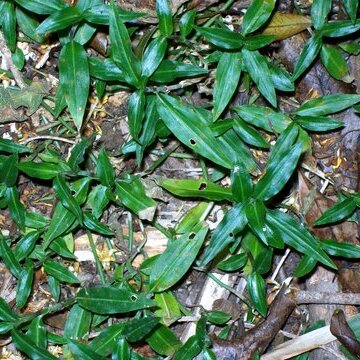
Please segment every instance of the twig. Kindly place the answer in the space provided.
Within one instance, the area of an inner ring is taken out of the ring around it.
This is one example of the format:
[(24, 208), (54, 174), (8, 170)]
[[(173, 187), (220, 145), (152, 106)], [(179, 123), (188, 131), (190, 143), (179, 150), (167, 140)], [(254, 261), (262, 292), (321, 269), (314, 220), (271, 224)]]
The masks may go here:
[(360, 305), (360, 293), (333, 293), (323, 292), (307, 291), (299, 290), (297, 291), (293, 291), (292, 297), (297, 304), (334, 304), (341, 305), (339, 304), (346, 305)]
[(39, 135), (27, 139), (22, 142), (23, 145), (25, 145), (29, 143), (30, 142), (38, 140), (43, 140), (41, 139), (48, 140), (59, 141), (68, 143), (74, 145), (76, 142), (73, 140), (61, 137), (49, 135)]
[(94, 256), (97, 268), (102, 284), (105, 285), (106, 283), (105, 275), (103, 269), (102, 264), (97, 253), (96, 247), (91, 233), (88, 229), (87, 232), (86, 230), (87, 235), (93, 255)]
[(274, 282), (281, 268), (289, 254), (291, 250), (288, 248), (285, 252), (285, 253), (281, 259), (274, 272), (272, 276), (271, 275), (271, 280)]
[(11, 52), (6, 44), (6, 42), (4, 38), (3, 34), (0, 30), (0, 50), (4, 58), (8, 68), (11, 72), (12, 73), (17, 84), (21, 89), (25, 89), (27, 86), (20, 71), (18, 69), (13, 62), (11, 56)]

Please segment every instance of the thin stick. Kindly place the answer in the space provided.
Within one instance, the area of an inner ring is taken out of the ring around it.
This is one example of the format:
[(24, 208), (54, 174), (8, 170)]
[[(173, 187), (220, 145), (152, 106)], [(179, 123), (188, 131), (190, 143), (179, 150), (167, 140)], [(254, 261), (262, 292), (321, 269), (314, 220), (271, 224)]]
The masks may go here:
[(35, 136), (27, 139), (22, 142), (23, 145), (25, 145), (29, 143), (30, 142), (38, 140), (43, 140), (41, 139), (48, 140), (59, 141), (67, 143), (74, 145), (76, 142), (73, 140), (66, 138), (56, 136), (48, 135), (38, 135), (40, 136)]
[(276, 281), (275, 280), (281, 268), (289, 254), (291, 250), (289, 248), (287, 249), (286, 249), (285, 253), (281, 259), (271, 278), (272, 281)]
[(7, 65), (7, 66), (13, 75), (15, 80), (17, 84), (21, 89), (25, 89), (27, 86), (20, 71), (17, 68), (13, 62), (11, 56), (11, 52), (7, 46), (6, 43), (5, 39), (2, 32), (0, 30), (0, 50), (3, 55), (4, 58)]
[(360, 293), (332, 293), (324, 292), (306, 291), (301, 290), (293, 292), (294, 299), (297, 304), (327, 304), (348, 305), (360, 305)]

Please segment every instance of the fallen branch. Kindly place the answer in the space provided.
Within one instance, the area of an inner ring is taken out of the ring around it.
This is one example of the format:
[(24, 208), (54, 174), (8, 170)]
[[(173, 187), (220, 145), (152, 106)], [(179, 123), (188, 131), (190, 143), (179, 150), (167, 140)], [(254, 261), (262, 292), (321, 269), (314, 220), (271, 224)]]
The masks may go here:
[(311, 291), (295, 290), (290, 297), (298, 304), (326, 304), (349, 305), (360, 305), (360, 293), (337, 293), (319, 292)]
[(2, 54), (4, 58), (8, 68), (11, 71), (18, 86), (22, 89), (26, 88), (27, 86), (20, 71), (18, 69), (13, 62), (11, 56), (11, 52), (7, 46), (2, 32), (0, 30), (0, 51)]

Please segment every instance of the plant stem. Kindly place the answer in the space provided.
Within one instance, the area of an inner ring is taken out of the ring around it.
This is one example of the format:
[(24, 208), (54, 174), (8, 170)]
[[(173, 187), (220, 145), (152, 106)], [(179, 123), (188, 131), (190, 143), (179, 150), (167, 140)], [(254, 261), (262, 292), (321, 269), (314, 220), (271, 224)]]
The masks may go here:
[(89, 240), (90, 246), (93, 253), (98, 271), (102, 284), (104, 285), (106, 284), (106, 280), (102, 265), (97, 253), (96, 248), (91, 232), (88, 230), (86, 230), (87, 235)]

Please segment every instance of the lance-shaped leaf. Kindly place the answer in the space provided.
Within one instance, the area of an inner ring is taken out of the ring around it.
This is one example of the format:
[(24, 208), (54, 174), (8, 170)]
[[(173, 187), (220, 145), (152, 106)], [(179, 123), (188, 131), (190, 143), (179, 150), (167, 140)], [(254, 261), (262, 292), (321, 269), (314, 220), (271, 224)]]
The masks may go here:
[[(173, 241), (168, 245), (166, 250), (158, 257), (152, 267), (150, 274), (150, 283), (149, 285), (150, 291), (157, 292), (162, 292), (174, 285), (184, 276), (194, 261), (205, 239), (208, 229), (206, 225), (200, 223), (194, 228), (192, 232), (185, 234), (175, 241)], [(167, 264), (165, 268), (163, 264)]]
[(162, 83), (166, 83), (171, 82), (178, 78), (185, 78), (190, 77), (201, 76), (206, 74), (209, 72), (205, 69), (191, 64), (181, 62), (174, 60), (165, 59), (161, 63), (150, 79), (155, 82)]
[(76, 303), (71, 309), (67, 317), (64, 330), (64, 336), (70, 339), (80, 339), (85, 337), (88, 333), (90, 328), (91, 322), (92, 317), (90, 312), (82, 308)]
[(334, 119), (329, 117), (313, 116), (299, 116), (295, 118), (296, 123), (300, 125), (303, 128), (309, 131), (320, 132), (334, 130), (344, 126), (344, 122), (339, 120)]
[(263, 202), (258, 200), (252, 201), (250, 200), (245, 206), (245, 212), (248, 224), (251, 229), (259, 238), (261, 240), (267, 245), (268, 245), (265, 220), (266, 210), (265, 206)]
[(339, 242), (335, 240), (329, 239), (324, 239), (326, 240), (321, 240), (320, 245), (323, 250), (331, 256), (335, 256), (347, 258), (352, 259), (359, 259), (360, 257), (360, 246), (350, 243), (343, 242)]
[(321, 30), (321, 34), (324, 36), (329, 37), (340, 37), (349, 35), (356, 32), (360, 29), (360, 21), (357, 20), (355, 23), (353, 21), (349, 20), (344, 20), (342, 21), (335, 21), (329, 22), (324, 25)]
[(26, 213), (24, 205), (20, 202), (19, 198), (19, 194), (17, 189), (14, 185), (13, 187), (7, 188), (5, 192), (5, 197), (11, 217), (16, 224), (22, 229), (25, 227), (25, 213)]
[(222, 146), (212, 132), (208, 124), (200, 117), (188, 106), (176, 99), (170, 96), (161, 94), (158, 98), (157, 106), (159, 114), (166, 125), (180, 141), (201, 155), (226, 168), (231, 168), (232, 159), (222, 150)]
[(268, 63), (265, 57), (257, 51), (250, 51), (246, 49), (242, 49), (243, 60), (244, 64), (250, 76), (257, 86), (262, 95), (269, 101), (269, 103), (275, 107), (277, 103), (275, 89), (273, 83), (271, 79), (271, 74), (268, 67)]
[(21, 273), (21, 267), (18, 261), (15, 257), (11, 249), (7, 243), (4, 237), (0, 234), (0, 255), (4, 264), (11, 273), (13, 275), (17, 278), (19, 278)]
[(346, 10), (352, 21), (354, 24), (356, 21), (356, 19), (359, 2), (358, 0), (343, 0), (343, 5), (344, 5)]
[(40, 233), (37, 231), (31, 231), (27, 233), (17, 242), (16, 247), (13, 253), (15, 257), (18, 261), (22, 261), (24, 259), (31, 253), (34, 248), (36, 243), (40, 236)]
[(26, 262), (25, 266), (21, 272), (20, 277), (17, 284), (16, 295), (16, 306), (20, 309), (25, 306), (32, 289), (32, 287), (34, 276), (34, 267), (33, 262), (29, 259), (27, 259)]
[(142, 76), (149, 77), (153, 74), (160, 64), (165, 54), (167, 47), (167, 41), (165, 37), (159, 37), (154, 39), (153, 39), (147, 47), (143, 55), (142, 60)]
[(209, 244), (206, 248), (203, 256), (200, 260), (198, 264), (199, 267), (204, 267), (219, 254), (230, 244), (235, 240), (235, 235), (245, 228), (246, 223), (247, 225), (247, 220), (244, 208), (244, 204), (239, 203), (227, 212), (222, 220), (216, 228), (213, 233), (210, 240)]
[(173, 26), (172, 13), (168, 0), (156, 0), (156, 10), (157, 16), (159, 20), (159, 27), (160, 33), (164, 36), (168, 36), (172, 35), (173, 31)]
[(63, 206), (73, 213), (79, 222), (82, 223), (82, 212), (79, 205), (77, 201), (71, 193), (70, 189), (67, 185), (65, 179), (62, 175), (58, 175), (54, 180), (53, 185), (53, 187), (57, 195)]
[(214, 122), (219, 117), (229, 103), (238, 85), (241, 73), (241, 53), (228, 53), (224, 52), (221, 57), (218, 64), (216, 72), (213, 97), (214, 99)]
[(240, 49), (244, 44), (244, 37), (240, 34), (227, 29), (223, 29), (206, 27), (201, 27), (195, 26), (196, 30), (208, 40), (212, 44), (219, 47), (224, 49), (233, 50)]
[(91, 136), (87, 138), (85, 137), (83, 138), (72, 148), (68, 162), (69, 167), (75, 171), (79, 170), (78, 165), (82, 163), (84, 160), (84, 156), (86, 151), (89, 147), (94, 139), (93, 136)]
[(27, 146), (20, 144), (17, 143), (11, 140), (7, 139), (0, 138), (0, 150), (1, 152), (12, 153), (30, 153), (31, 151)]
[(64, 91), (65, 99), (71, 115), (78, 130), (81, 128), (88, 98), (90, 82), (88, 59), (86, 52), (80, 44), (74, 41), (69, 41), (62, 49), (59, 58), (59, 72), (60, 70), (59, 78), (62, 89)]
[(34, 0), (30, 1), (26, 0), (15, 0), (16, 2), (24, 8), (30, 11), (31, 12), (42, 15), (46, 15), (51, 14), (64, 8), (67, 6), (65, 2), (61, 0), (49, 0), (45, 2), (41, 0)]
[(156, 305), (156, 303), (148, 299), (145, 293), (137, 293), (124, 289), (100, 286), (102, 287), (84, 288), (79, 291), (76, 297), (78, 304), (82, 307), (92, 312), (99, 314), (109, 314), (126, 313), (137, 310), (148, 308)]
[(345, 199), (339, 202), (329, 209), (325, 211), (321, 217), (315, 221), (314, 225), (318, 226), (327, 224), (331, 223), (335, 223), (345, 219), (351, 215), (355, 210), (357, 206), (355, 199), (351, 197)]
[(138, 137), (142, 128), (142, 124), (145, 113), (144, 111), (146, 102), (146, 97), (143, 90), (138, 90), (131, 95), (128, 100), (128, 121), (130, 133), (135, 140), (138, 141)]
[(323, 25), (324, 25), (331, 10), (332, 4), (332, 0), (313, 0), (311, 7), (311, 17), (312, 23), (315, 29), (321, 29)]
[(104, 360), (107, 358), (106, 357), (96, 353), (95, 351), (90, 348), (90, 346), (84, 343), (77, 341), (73, 340), (69, 340), (68, 344), (73, 356), (74, 356), (75, 360)]
[(156, 209), (156, 202), (151, 198), (146, 195), (144, 187), (139, 179), (132, 179), (127, 181), (123, 180), (116, 183), (115, 194), (117, 196), (117, 200), (123, 205), (138, 215), (140, 219), (146, 219), (150, 221), (153, 219)]
[(82, 19), (82, 14), (79, 8), (75, 6), (76, 7), (67, 7), (54, 13), (41, 23), (36, 30), (37, 34), (42, 34), (50, 32), (55, 32), (64, 29), (81, 21)]
[(18, 171), (17, 167), (18, 163), (18, 156), (17, 154), (13, 154), (7, 157), (6, 157), (4, 161), (0, 165), (0, 183), (4, 183), (7, 187), (11, 187), (15, 186), (18, 176)]
[(247, 281), (247, 290), (250, 296), (250, 298), (256, 310), (264, 317), (266, 317), (267, 309), (266, 293), (265, 288), (265, 283), (264, 279), (258, 273), (253, 273), (248, 276)]
[(233, 197), (237, 202), (243, 202), (247, 200), (252, 194), (253, 190), (253, 184), (249, 173), (243, 163), (239, 162), (241, 163), (236, 164), (232, 170), (231, 175), (231, 186)]
[(282, 133), (287, 127), (291, 123), (291, 119), (287, 116), (279, 112), (275, 111), (270, 108), (264, 106), (250, 105), (243, 105), (235, 108), (235, 110), (240, 117), (248, 123), (272, 133)]
[(349, 75), (349, 67), (346, 61), (338, 49), (334, 47), (326, 45), (323, 45), (320, 54), (322, 62), (329, 73), (333, 77), (338, 80), (342, 80), (342, 81), (346, 82), (353, 81)]
[(163, 179), (159, 181), (159, 185), (164, 188), (168, 191), (178, 196), (187, 197), (197, 197), (204, 198), (210, 200), (218, 201), (227, 200), (232, 201), (233, 199), (232, 193), (231, 189), (225, 188), (205, 179), (191, 179), (183, 180)]
[(295, 89), (294, 82), (293, 82), (290, 74), (285, 70), (271, 63), (268, 63), (268, 65), (271, 76), (272, 81), (275, 88), (281, 91), (289, 92), (293, 92)]
[(306, 42), (304, 47), (295, 66), (293, 76), (293, 80), (298, 79), (310, 66), (317, 56), (321, 48), (322, 44), (322, 38), (320, 34), (317, 33), (313, 36)]
[(30, 359), (39, 360), (55, 360), (58, 359), (49, 352), (35, 345), (31, 337), (23, 333), (16, 330), (13, 330), (11, 333), (13, 341), (17, 349), (25, 353)]
[(84, 212), (84, 225), (90, 230), (103, 235), (109, 236), (114, 235), (114, 231), (112, 230), (106, 225), (102, 223), (98, 220), (95, 217), (95, 216), (90, 213), (86, 212)]
[(183, 345), (181, 342), (171, 330), (167, 327), (161, 324), (159, 324), (150, 335), (147, 339), (147, 342), (153, 350), (162, 355), (170, 356), (179, 348)]
[(193, 30), (196, 16), (196, 10), (192, 9), (193, 10), (186, 11), (181, 17), (179, 21), (179, 26), (181, 35), (184, 37), (188, 36), (191, 32)]
[(108, 156), (105, 149), (103, 148), (102, 148), (99, 153), (96, 163), (96, 173), (100, 181), (103, 186), (113, 186), (115, 181), (115, 172)]
[(198, 339), (196, 335), (194, 335), (190, 337), (180, 349), (178, 349), (173, 358), (173, 360), (182, 360), (193, 359), (200, 353), (202, 348), (201, 347), (199, 343)]
[(268, 167), (265, 175), (259, 181), (254, 188), (254, 192), (255, 196), (259, 199), (267, 200), (269, 199), (281, 191), (292, 175), (296, 167), (302, 152), (304, 146), (303, 143), (297, 143), (291, 147), (286, 156), (281, 159), (277, 164), (272, 167)]
[(262, 134), (246, 123), (246, 122), (239, 118), (235, 119), (233, 128), (234, 130), (241, 139), (246, 143), (253, 146), (268, 149), (270, 146), (263, 137)]
[(102, 355), (107, 356), (116, 348), (116, 341), (119, 337), (123, 335), (124, 330), (125, 326), (125, 323), (116, 323), (112, 325), (101, 331), (99, 335), (90, 343), (90, 348), (97, 353)]
[(297, 109), (295, 113), (300, 116), (322, 116), (335, 113), (343, 110), (356, 104), (360, 101), (360, 95), (354, 94), (332, 94), (316, 98), (310, 100), (304, 103)]
[(42, 319), (43, 315), (39, 315), (41, 316), (38, 316), (33, 319), (28, 327), (28, 330), (27, 335), (31, 338), (35, 345), (41, 348), (45, 349), (47, 346), (47, 331), (44, 323)]
[(2, 30), (7, 44), (12, 53), (14, 53), (16, 49), (16, 19), (14, 3), (12, 2), (4, 2), (1, 10), (2, 12), (1, 16), (2, 24)]
[(332, 268), (336, 269), (336, 266), (321, 248), (318, 240), (312, 236), (310, 232), (297, 222), (291, 216), (280, 211), (272, 211), (268, 210), (266, 214), (266, 221), (270, 228), (278, 230), (278, 233), (286, 244), (303, 254), (310, 256), (323, 264)]
[(88, 59), (90, 75), (95, 78), (106, 81), (118, 81), (125, 82), (124, 74), (122, 70), (118, 67), (117, 67), (115, 63), (109, 59), (102, 60), (96, 57), (89, 57)]
[(308, 274), (313, 271), (316, 266), (318, 262), (316, 259), (307, 255), (304, 255), (300, 261), (295, 269), (294, 274), (293, 272), (294, 277), (302, 277)]
[(18, 164), (17, 167), (23, 172), (32, 177), (40, 179), (48, 180), (53, 178), (63, 171), (59, 166), (58, 164), (46, 163), (44, 162), (38, 163), (31, 161), (26, 161)]
[(12, 311), (8, 304), (4, 299), (0, 297), (0, 320), (3, 321), (10, 322), (14, 322), (18, 320), (19, 319), (19, 315)]
[(116, 348), (112, 354), (112, 359), (130, 360), (131, 358), (131, 349), (128, 343), (125, 338), (121, 337), (119, 337), (116, 344)]
[(246, 253), (240, 253), (242, 254), (237, 254), (233, 255), (217, 264), (217, 268), (218, 268), (223, 271), (233, 272), (238, 270), (245, 266), (248, 260), (248, 257)]
[(53, 260), (49, 259), (44, 262), (43, 266), (46, 273), (52, 276), (58, 280), (62, 282), (65, 282), (71, 284), (79, 284), (80, 282), (76, 276), (71, 272), (63, 265)]
[(140, 77), (139, 76), (141, 69), (139, 60), (135, 56), (133, 52), (130, 39), (129, 34), (119, 14), (119, 11), (115, 4), (113, 0), (111, 2), (111, 10), (109, 20), (109, 32), (111, 44), (111, 55), (112, 59), (115, 63), (124, 73), (126, 81), (133, 85), (137, 86), (139, 82)]
[(253, 0), (251, 4), (248, 8), (243, 18), (242, 27), (242, 31), (244, 35), (251, 33), (260, 28), (269, 18), (275, 6), (276, 0)]

